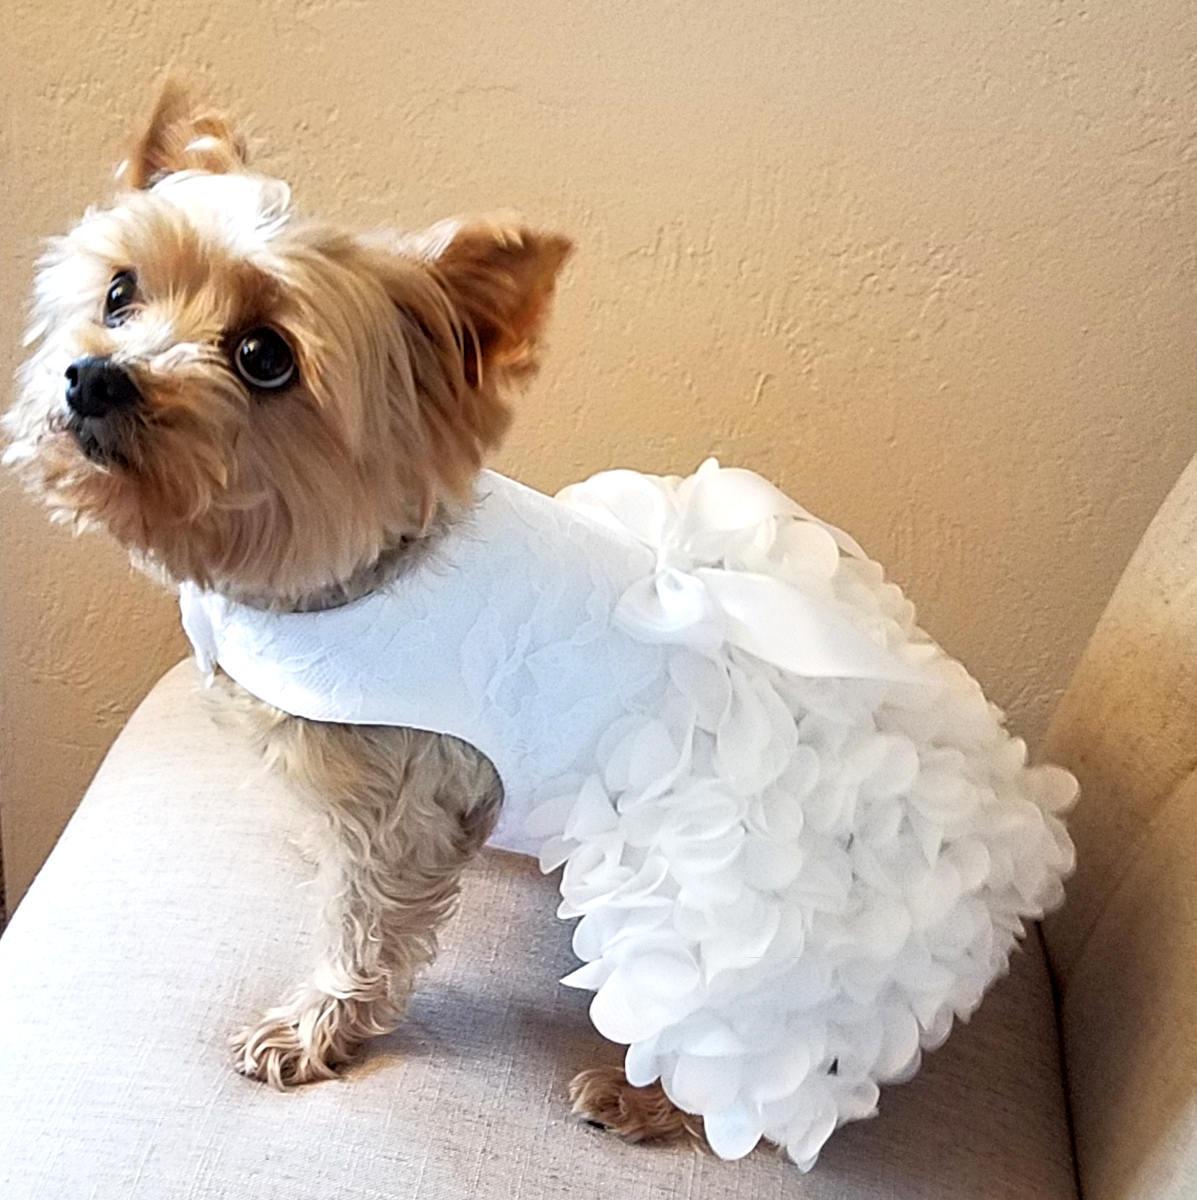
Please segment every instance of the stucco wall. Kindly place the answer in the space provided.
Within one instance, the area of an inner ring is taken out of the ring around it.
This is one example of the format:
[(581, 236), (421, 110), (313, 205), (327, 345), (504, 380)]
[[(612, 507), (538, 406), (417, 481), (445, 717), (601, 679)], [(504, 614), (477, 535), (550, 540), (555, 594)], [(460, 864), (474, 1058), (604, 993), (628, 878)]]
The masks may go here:
[[(0, 54), (0, 371), (11, 373), (34, 246), (103, 194), (123, 136), (160, 66), (173, 59), (254, 120), (268, 147), (259, 161), (293, 178), (301, 203), (360, 225), (415, 224), (458, 211), (511, 206), (573, 235), (581, 247), (562, 290), (549, 366), (528, 396), (502, 465), (546, 489), (608, 464), (681, 471), (711, 451), (769, 474), (814, 509), (852, 529), (919, 601), (925, 621), (1035, 736), (1135, 540), (1197, 441), (1194, 318), (1197, 10), (1186, 0), (1134, 4), (966, 0), (884, 4), (869, 0), (579, 4), (552, 2), (207, 3), (9, 4)], [(180, 649), (170, 603), (128, 572), (108, 546), (51, 531), (6, 480), (0, 484), (0, 795), (10, 890), (22, 892), (130, 706)]]

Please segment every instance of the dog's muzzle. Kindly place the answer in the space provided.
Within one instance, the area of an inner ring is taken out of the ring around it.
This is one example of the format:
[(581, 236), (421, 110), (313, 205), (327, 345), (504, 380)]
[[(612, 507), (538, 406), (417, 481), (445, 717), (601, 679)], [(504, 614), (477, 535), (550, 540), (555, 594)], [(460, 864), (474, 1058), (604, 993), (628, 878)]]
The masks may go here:
[(142, 398), (135, 381), (127, 370), (109, 358), (89, 356), (76, 360), (67, 368), (65, 397), (69, 412), (65, 424), (86, 458), (102, 466), (129, 466), (130, 441), (135, 432), (136, 420)]
[(102, 419), (117, 411), (133, 408), (142, 398), (131, 375), (121, 366), (113, 362), (111, 358), (90, 356), (76, 360), (66, 370), (66, 401), (73, 413), (82, 418)]

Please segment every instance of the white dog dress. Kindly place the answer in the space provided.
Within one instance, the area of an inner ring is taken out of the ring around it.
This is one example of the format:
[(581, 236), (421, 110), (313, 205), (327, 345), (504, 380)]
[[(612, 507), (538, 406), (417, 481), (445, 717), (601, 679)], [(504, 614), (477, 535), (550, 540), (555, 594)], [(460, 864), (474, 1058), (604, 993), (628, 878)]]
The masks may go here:
[(461, 738), (491, 758), (506, 792), (494, 842), (562, 870), (560, 917), (579, 918), (572, 944), (583, 965), (563, 982), (595, 991), (590, 1016), (603, 1036), (627, 1046), (626, 1075), (635, 1086), (657, 1081), (680, 1109), (702, 1116), (709, 1144), (722, 1158), (742, 1157), (766, 1136), (806, 1170), (837, 1125), (876, 1112), (880, 1084), (908, 1078), (1003, 971), (1024, 923), (1060, 902), (1074, 852), (1060, 818), (1076, 796), (1075, 780), (1059, 768), (1026, 766), (1026, 752), (972, 678), (916, 627), (913, 607), (850, 537), (813, 517), (757, 475), (707, 462), (689, 479), (608, 471), (550, 498), (494, 473), (481, 474), (473, 514), (453, 529), (427, 564), (349, 605), (319, 613), (269, 614), (186, 585), (180, 590), (184, 626), (204, 671), (219, 667), (260, 700), (309, 720), (416, 727)]

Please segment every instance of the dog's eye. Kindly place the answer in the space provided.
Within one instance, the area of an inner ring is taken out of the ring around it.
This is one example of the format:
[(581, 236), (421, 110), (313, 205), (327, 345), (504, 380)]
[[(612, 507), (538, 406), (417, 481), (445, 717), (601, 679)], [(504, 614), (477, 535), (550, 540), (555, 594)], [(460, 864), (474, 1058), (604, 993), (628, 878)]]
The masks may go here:
[(287, 385), (294, 377), (296, 369), (293, 353), (284, 338), (276, 331), (268, 327), (260, 327), (247, 333), (238, 341), (233, 354), (233, 363), (239, 376), (253, 388), (261, 390), (277, 390)]
[(121, 325), (132, 313), (137, 297), (137, 282), (135, 274), (130, 271), (121, 271), (113, 277), (105, 296), (103, 317), (105, 325), (111, 328)]

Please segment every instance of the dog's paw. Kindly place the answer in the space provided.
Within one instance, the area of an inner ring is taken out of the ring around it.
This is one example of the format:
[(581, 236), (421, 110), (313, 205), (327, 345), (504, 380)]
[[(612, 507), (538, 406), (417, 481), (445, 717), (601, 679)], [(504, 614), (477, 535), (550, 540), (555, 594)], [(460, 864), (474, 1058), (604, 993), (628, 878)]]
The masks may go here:
[(582, 1071), (571, 1081), (569, 1090), (573, 1114), (589, 1123), (615, 1133), (632, 1142), (689, 1140), (705, 1147), (700, 1119), (683, 1112), (670, 1101), (659, 1084), (641, 1087), (630, 1085), (621, 1067), (601, 1067)]
[(321, 996), (269, 1010), (258, 1024), (244, 1029), (232, 1038), (234, 1068), (244, 1076), (267, 1083), (279, 1090), (336, 1077), (338, 1067), (352, 1056), (358, 1045), (343, 1034), (337, 1000), (333, 997)]
[(335, 1065), (323, 1058), (301, 1042), (297, 1027), (293, 1022), (264, 1020), (256, 1026), (247, 1028), (232, 1038), (234, 1068), (242, 1075), (269, 1084), (279, 1090), (336, 1076)]

